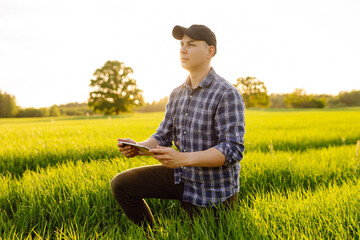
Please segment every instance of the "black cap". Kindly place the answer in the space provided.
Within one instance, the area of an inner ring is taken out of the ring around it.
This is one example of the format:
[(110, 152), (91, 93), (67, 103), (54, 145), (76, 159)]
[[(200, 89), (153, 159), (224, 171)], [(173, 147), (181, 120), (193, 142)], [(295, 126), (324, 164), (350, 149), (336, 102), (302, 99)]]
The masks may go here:
[(207, 27), (203, 25), (193, 25), (188, 28), (183, 27), (178, 25), (176, 25), (173, 29), (172, 34), (175, 39), (180, 40), (182, 39), (184, 34), (195, 40), (202, 40), (206, 42), (210, 47), (211, 45), (215, 47), (215, 51), (214, 55), (215, 55), (217, 50), (216, 43), (216, 37), (214, 33)]

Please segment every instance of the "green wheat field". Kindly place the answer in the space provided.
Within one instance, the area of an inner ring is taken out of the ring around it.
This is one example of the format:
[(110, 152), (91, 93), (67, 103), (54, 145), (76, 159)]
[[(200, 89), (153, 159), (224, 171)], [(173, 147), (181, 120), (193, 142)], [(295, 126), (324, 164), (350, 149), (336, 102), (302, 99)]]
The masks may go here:
[(147, 199), (156, 220), (156, 231), (144, 231), (130, 222), (119, 207), (111, 194), (110, 181), (118, 172), (138, 166), (158, 164), (157, 160), (149, 156), (127, 159), (120, 154), (117, 147), (117, 138), (130, 138), (141, 142), (155, 132), (165, 113), (134, 113), (108, 117), (0, 119), (0, 239), (219, 239), (360, 239), (360, 141), (360, 108), (344, 108), (340, 109), (306, 110), (246, 110), (245, 154), (241, 164), (239, 201), (236, 211), (228, 212), (222, 211), (219, 219), (215, 221), (207, 212), (191, 221), (177, 201), (169, 200)]

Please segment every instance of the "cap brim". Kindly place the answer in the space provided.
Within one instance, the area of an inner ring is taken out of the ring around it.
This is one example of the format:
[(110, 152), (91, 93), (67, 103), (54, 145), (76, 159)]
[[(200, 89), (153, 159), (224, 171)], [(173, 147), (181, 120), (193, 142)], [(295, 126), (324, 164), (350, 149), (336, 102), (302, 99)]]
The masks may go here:
[(175, 39), (180, 40), (184, 37), (183, 36), (185, 33), (187, 29), (187, 28), (177, 25), (173, 28), (172, 34)]

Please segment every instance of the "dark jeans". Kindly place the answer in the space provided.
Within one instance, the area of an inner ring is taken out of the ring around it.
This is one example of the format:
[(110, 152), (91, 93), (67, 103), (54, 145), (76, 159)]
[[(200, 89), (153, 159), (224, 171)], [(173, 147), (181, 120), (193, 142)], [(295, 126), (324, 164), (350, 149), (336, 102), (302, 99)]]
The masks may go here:
[[(160, 164), (133, 168), (119, 173), (111, 180), (111, 190), (115, 199), (123, 210), (129, 219), (139, 226), (143, 226), (143, 223), (148, 223), (152, 228), (154, 224), (154, 219), (150, 209), (143, 198), (176, 199), (180, 201), (182, 206), (191, 217), (200, 214), (201, 207), (199, 207), (187, 202), (182, 202), (182, 200), (184, 185), (182, 182), (179, 184), (174, 184), (174, 170), (165, 167)], [(237, 193), (225, 201), (215, 207), (208, 207), (216, 212), (218, 207), (223, 207), (226, 209), (233, 209), (236, 207), (237, 199)]]

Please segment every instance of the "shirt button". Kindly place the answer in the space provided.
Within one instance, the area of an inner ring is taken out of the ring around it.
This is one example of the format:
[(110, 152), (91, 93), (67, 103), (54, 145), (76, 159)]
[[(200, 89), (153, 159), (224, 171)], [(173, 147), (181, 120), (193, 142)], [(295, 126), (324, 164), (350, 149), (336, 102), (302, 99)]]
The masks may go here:
[(185, 113), (185, 116), (189, 115), (187, 114), (189, 113)]
[(186, 149), (184, 149), (184, 152), (186, 152)]
[(186, 134), (186, 131), (184, 131), (184, 134)]
[(191, 98), (192, 96), (193, 95), (188, 96)]

